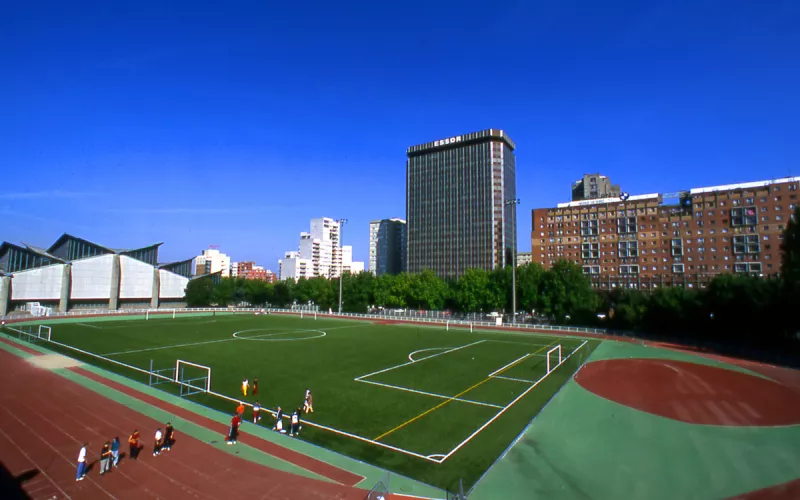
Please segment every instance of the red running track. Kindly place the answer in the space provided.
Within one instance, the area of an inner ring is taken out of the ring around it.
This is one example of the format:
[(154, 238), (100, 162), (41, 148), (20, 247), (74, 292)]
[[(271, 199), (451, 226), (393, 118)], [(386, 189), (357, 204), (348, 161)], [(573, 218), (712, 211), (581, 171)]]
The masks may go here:
[[(153, 433), (163, 424), (46, 370), (36, 367), (10, 353), (0, 350), (0, 427), (0, 459), (12, 477), (31, 476), (30, 480), (22, 482), (21, 487), (32, 499), (72, 498), (171, 499), (229, 499), (233, 496), (273, 499), (309, 498), (314, 499), (363, 499), (367, 492), (355, 488), (306, 478), (276, 470), (239, 458), (177, 431), (178, 440), (172, 451), (153, 457), (151, 451)], [(119, 468), (100, 478), (97, 460), (103, 442), (119, 435), (122, 444), (121, 451), (127, 452), (127, 437), (134, 427), (141, 431), (144, 447), (137, 461), (122, 458)], [(84, 482), (75, 482), (76, 458), (82, 442), (89, 442), (87, 461), (91, 468)]]

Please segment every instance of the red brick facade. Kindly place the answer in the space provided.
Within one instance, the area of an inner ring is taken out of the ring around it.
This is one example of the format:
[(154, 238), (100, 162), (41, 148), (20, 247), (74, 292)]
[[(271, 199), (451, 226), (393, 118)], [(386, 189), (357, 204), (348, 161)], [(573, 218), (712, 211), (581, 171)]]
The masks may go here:
[(533, 209), (532, 214), (532, 260), (547, 268), (560, 259), (577, 262), (601, 289), (622, 286), (645, 288), (676, 284), (702, 287), (714, 275), (729, 272), (769, 275), (778, 274), (781, 263), (780, 245), (784, 230), (800, 200), (800, 176), (772, 181), (695, 189), (680, 193), (680, 203), (673, 205), (663, 204), (663, 196), (658, 194), (616, 199), (595, 200), (564, 204), (552, 209)]

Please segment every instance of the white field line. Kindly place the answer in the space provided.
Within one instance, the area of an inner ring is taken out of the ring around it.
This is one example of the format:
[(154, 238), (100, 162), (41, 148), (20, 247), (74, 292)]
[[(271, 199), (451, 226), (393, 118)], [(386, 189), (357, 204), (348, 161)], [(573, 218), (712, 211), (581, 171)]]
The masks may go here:
[(523, 342), (515, 341), (503, 340), (489, 339), (488, 342), (499, 343), (512, 344), (523, 345), (531, 347), (544, 347), (552, 344), (543, 344)]
[(359, 381), (362, 379), (366, 378), (402, 367), (426, 360), (431, 359), (438, 356), (457, 351), (471, 346), (486, 342), (486, 340), (480, 340), (475, 342), (444, 351), (440, 353), (429, 356), (417, 361), (413, 361), (407, 362), (377, 371), (355, 378), (354, 380)]
[(438, 463), (442, 463), (487, 427), (537, 386), (560, 366), (564, 364), (572, 355), (585, 345), (589, 341), (584, 341), (557, 366), (547, 373), (501, 410), (493, 417), (485, 423), (468, 437), (443, 457)]
[[(291, 331), (277, 332), (243, 338), (235, 338), (237, 337), (205, 341), (177, 344), (140, 349), (128, 350), (101, 354), (103, 356), (112, 356), (145, 352), (168, 349), (203, 345), (241, 340), (255, 339), (272, 336), (294, 333), (319, 332), (322, 330), (295, 330)], [(365, 325), (355, 325), (351, 326), (345, 326), (329, 328), (326, 330), (334, 330), (338, 329), (362, 327)], [(265, 329), (258, 329), (244, 330), (237, 332), (233, 332), (235, 334), (251, 331), (267, 330)]]
[(410, 353), (408, 357), (410, 362), (420, 361), (426, 358), (415, 359), (413, 359), (413, 355), (419, 353), (423, 352), (441, 350), (445, 350), (449, 348), (439, 347), (435, 347), (433, 348), (429, 348), (417, 350)]
[[(372, 440), (364, 437), (342, 431), (306, 420), (302, 420), (301, 423), (347, 437), (372, 444), (418, 458), (432, 462), (438, 463), (437, 461), (427, 456)], [(169, 377), (164, 376), (96, 354), (55, 341), (50, 340), (50, 343), (68, 349), (111, 363), (159, 378), (163, 379), (170, 382), (196, 389), (194, 386), (181, 382), (177, 382)], [(241, 400), (229, 397), (209, 390), (207, 393), (217, 397), (241, 404)], [(262, 407), (262, 411), (266, 411), (274, 415), (276, 412)], [(252, 408), (252, 404), (244, 402), (243, 404)], [(287, 414), (284, 418), (290, 418)]]
[(532, 355), (532, 353), (528, 353), (506, 365), (488, 375), (489, 378), (494, 377), (498, 373), (500, 373), (512, 367), (526, 359)]
[(358, 382), (370, 384), (378, 386), (385, 387), (402, 391), (414, 393), (444, 399), (459, 401), (465, 403), (496, 408), (503, 408), (503, 406), (494, 404), (459, 398), (454, 398), (451, 396), (447, 396), (439, 394), (416, 390), (404, 387), (387, 384), (365, 380), (357, 380)]
[(492, 378), (512, 381), (525, 383), (529, 384), (533, 384), (537, 382), (535, 381), (534, 381), (523, 379), (509, 377), (501, 376), (493, 376)]
[(98, 326), (85, 323), (76, 323), (74, 324), (84, 326), (86, 327), (98, 329), (102, 329), (103, 328)]

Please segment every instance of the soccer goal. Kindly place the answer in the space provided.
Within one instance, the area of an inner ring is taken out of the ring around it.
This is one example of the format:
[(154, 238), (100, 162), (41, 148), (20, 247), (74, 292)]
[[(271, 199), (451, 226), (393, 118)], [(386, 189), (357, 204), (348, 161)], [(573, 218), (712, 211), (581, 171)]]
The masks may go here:
[(559, 344), (553, 348), (548, 351), (546, 356), (547, 362), (547, 372), (548, 374), (562, 363), (562, 346)]
[(211, 375), (211, 368), (207, 366), (194, 363), (179, 359), (176, 361), (175, 372), (175, 381), (180, 385), (180, 397), (201, 393), (206, 393), (210, 391)]
[(172, 383), (175, 379), (175, 367), (173, 367), (162, 369), (155, 369), (154, 360), (150, 359), (149, 381), (149, 385), (152, 386), (168, 383)]
[(49, 342), (51, 339), (52, 329), (50, 326), (44, 325), (39, 325), (38, 330), (38, 337), (40, 340), (44, 340)]

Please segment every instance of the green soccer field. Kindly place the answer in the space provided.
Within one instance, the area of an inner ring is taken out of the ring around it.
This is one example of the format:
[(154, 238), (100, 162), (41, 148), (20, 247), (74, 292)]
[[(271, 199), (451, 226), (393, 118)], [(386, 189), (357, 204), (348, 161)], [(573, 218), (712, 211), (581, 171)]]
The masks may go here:
[[(211, 368), (211, 392), (252, 403), (257, 399), (250, 394), (242, 398), (241, 380), (259, 378), (259, 403), (270, 410), (280, 405), (287, 414), (302, 404), (306, 388), (312, 389), (315, 413), (307, 415), (300, 438), (442, 488), (453, 488), (460, 478), (468, 489), (492, 464), (581, 365), (600, 341), (534, 334), (479, 331), (410, 324), (376, 324), (372, 322), (323, 318), (249, 314), (127, 320), (62, 323), (52, 325), (52, 340), (146, 370), (152, 366), (170, 377), (178, 359)], [(70, 355), (148, 384), (149, 375), (56, 346)], [(231, 414), (237, 404), (219, 396), (202, 393), (187, 396), (193, 400)], [(181, 364), (183, 379), (197, 379), (207, 375), (207, 370)], [(178, 393), (177, 384), (160, 384), (160, 388)], [(267, 415), (259, 425), (272, 425), (273, 419)], [(191, 384), (202, 386), (204, 380), (197, 380)]]

